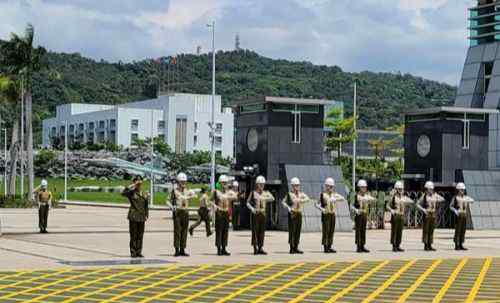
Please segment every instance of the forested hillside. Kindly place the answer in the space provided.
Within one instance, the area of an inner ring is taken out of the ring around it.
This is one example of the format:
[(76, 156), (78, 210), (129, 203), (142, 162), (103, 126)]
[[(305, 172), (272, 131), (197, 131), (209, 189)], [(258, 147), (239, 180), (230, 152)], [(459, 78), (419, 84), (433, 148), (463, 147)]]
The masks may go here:
[[(322, 98), (344, 100), (348, 114), (352, 108), (352, 82), (358, 80), (361, 127), (378, 128), (386, 128), (402, 122), (400, 112), (411, 109), (452, 103), (456, 87), (408, 75), (370, 72), (354, 73), (343, 72), (340, 67), (314, 65), (308, 62), (296, 62), (266, 58), (252, 51), (234, 51), (218, 52), (216, 57), (217, 65), (217, 94), (221, 94), (226, 104), (251, 96), (263, 95)], [(171, 58), (165, 58), (128, 63), (112, 63), (85, 58), (77, 54), (66, 54), (49, 52), (46, 58), (48, 68), (35, 75), (33, 92), (34, 96), (34, 120), (36, 138), (40, 139), (41, 119), (54, 115), (56, 105), (73, 102), (115, 104), (154, 97), (157, 91), (159, 82), (162, 90), (169, 88), (178, 92), (185, 92), (209, 94), (211, 90), (210, 56), (206, 54), (202, 55), (177, 55), (175, 66), (167, 63)], [(14, 107), (2, 103), (1, 115), (11, 120), (16, 116)]]

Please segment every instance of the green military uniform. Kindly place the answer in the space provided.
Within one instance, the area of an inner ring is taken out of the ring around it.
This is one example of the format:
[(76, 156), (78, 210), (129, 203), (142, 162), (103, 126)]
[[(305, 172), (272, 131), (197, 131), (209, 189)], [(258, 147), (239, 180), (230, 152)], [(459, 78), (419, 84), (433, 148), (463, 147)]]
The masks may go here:
[(419, 201), (419, 207), (421, 210), (425, 210), (424, 214), (423, 225), (422, 241), (424, 244), (425, 250), (435, 250), (432, 247), (433, 242), (433, 238), (436, 222), (436, 215), (437, 203), (444, 201), (444, 198), (434, 192), (432, 195), (425, 193)]
[(241, 202), (241, 198), (240, 194), (236, 191), (232, 191), (237, 195), (238, 198), (232, 202), (232, 211), (231, 215), (232, 223), (233, 230), (239, 230), (240, 228), (240, 218)]
[(207, 238), (208, 237), (212, 234), (210, 223), (211, 224), (210, 214), (208, 206), (208, 198), (209, 200), (208, 194), (204, 193), (200, 199), (200, 205), (198, 211), (198, 219), (189, 229), (190, 234), (192, 235), (194, 231), (194, 229), (200, 225), (203, 221), (205, 224)]
[(129, 225), (130, 241), (130, 253), (133, 258), (138, 257), (142, 257), (143, 238), (145, 227), (145, 222), (147, 221), (149, 214), (148, 201), (149, 197), (147, 193), (130, 188), (126, 188), (121, 194), (129, 199), (130, 206), (128, 214)]
[(300, 241), (302, 222), (303, 205), (309, 201), (309, 197), (304, 193), (299, 191), (299, 193), (289, 192), (284, 199), (283, 204), (290, 208), (290, 211), (288, 215), (288, 231), (289, 233), (288, 242), (290, 246), (290, 253), (302, 253), (298, 248)]
[(336, 252), (332, 249), (333, 243), (333, 239), (335, 230), (336, 218), (336, 203), (339, 201), (345, 200), (344, 197), (334, 191), (330, 192), (327, 191), (320, 194), (319, 205), (322, 210), (322, 244), (326, 253)]
[(188, 210), (189, 204), (189, 200), (195, 197), (194, 192), (186, 188), (181, 189), (179, 188), (172, 191), (170, 204), (175, 208), (173, 219), (174, 221), (174, 247), (176, 252), (176, 256), (181, 255), (186, 256), (185, 250), (187, 242), (187, 236), (189, 225), (189, 214)]
[(230, 203), (236, 198), (234, 192), (230, 191), (224, 191), (216, 190), (214, 194), (214, 199), (216, 207), (215, 220), (215, 224), (216, 236), (215, 243), (218, 250), (218, 255), (230, 255), (226, 249), (228, 243), (229, 221), (230, 223), (229, 211)]
[(410, 203), (413, 201), (406, 196), (395, 192), (390, 201), (387, 205), (387, 210), (391, 212), (391, 237), (390, 242), (393, 247), (393, 251), (403, 251), (400, 247), (402, 240), (402, 235), (404, 227), (404, 212), (406, 203)]
[(369, 203), (377, 200), (371, 196), (367, 193), (364, 194), (358, 193), (355, 198), (353, 208), (358, 211), (355, 216), (355, 243), (357, 246), (357, 252), (367, 252), (369, 251), (365, 248), (366, 240), (367, 218)]
[(455, 249), (458, 250), (467, 250), (463, 245), (465, 241), (465, 237), (467, 221), (467, 211), (468, 205), (472, 202), (471, 198), (465, 195), (456, 195), (453, 199), (450, 205), (450, 209), (454, 211), (457, 215), (455, 226), (455, 232), (454, 237)]
[(52, 200), (52, 194), (50, 191), (42, 189), (37, 189), (36, 192), (37, 200), (39, 204), (39, 225), (40, 233), (47, 233), (48, 216), (51, 202)]
[(263, 250), (267, 220), (266, 219), (266, 207), (268, 202), (274, 201), (273, 195), (268, 191), (263, 191), (259, 193), (258, 191), (253, 191), (250, 195), (248, 199), (247, 204), (251, 211), (252, 211), (251, 220), (252, 238), (251, 243), (254, 249), (254, 254), (266, 254)]

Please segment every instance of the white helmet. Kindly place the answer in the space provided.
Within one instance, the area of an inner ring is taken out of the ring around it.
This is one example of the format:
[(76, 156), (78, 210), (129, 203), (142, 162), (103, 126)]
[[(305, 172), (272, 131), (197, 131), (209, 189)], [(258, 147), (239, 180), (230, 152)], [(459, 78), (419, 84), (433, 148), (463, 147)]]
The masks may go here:
[(290, 182), (292, 186), (293, 185), (300, 185), (300, 181), (299, 178), (295, 177), (293, 178), (292, 178)]
[(394, 186), (395, 189), (404, 189), (404, 185), (402, 181), (397, 181)]
[(367, 187), (367, 183), (366, 180), (362, 179), (360, 179), (357, 184), (357, 186), (361, 188), (362, 187)]
[(238, 188), (239, 186), (239, 185), (238, 181), (233, 181), (232, 186), (234, 188)]
[(330, 186), (335, 186), (335, 182), (333, 178), (327, 178), (325, 181), (325, 185)]
[(47, 187), (48, 185), (48, 184), (47, 180), (43, 179), (41, 181), (41, 187)]
[(220, 175), (219, 180), (220, 183), (227, 183), (228, 181), (228, 177), (225, 175)]
[(428, 189), (433, 190), (434, 188), (434, 183), (431, 181), (427, 181), (424, 186), (427, 190)]
[(177, 176), (177, 181), (180, 182), (186, 182), (187, 180), (187, 176), (186, 174), (181, 172), (181, 174), (180, 172)]
[(461, 182), (457, 184), (456, 187), (457, 190), (465, 190), (466, 188), (465, 184), (462, 182)]
[(256, 179), (256, 184), (265, 184), (266, 182), (266, 180), (264, 176), (258, 176)]

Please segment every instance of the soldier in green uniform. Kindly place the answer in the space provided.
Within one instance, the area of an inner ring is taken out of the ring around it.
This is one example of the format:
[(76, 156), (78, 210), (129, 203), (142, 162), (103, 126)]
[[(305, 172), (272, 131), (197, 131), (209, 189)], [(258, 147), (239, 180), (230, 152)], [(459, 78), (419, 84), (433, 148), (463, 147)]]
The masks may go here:
[(436, 215), (437, 204), (446, 200), (438, 194), (434, 192), (434, 183), (430, 181), (426, 181), (425, 186), (426, 191), (418, 201), (417, 206), (424, 214), (423, 225), (423, 235), (422, 240), (424, 244), (424, 251), (434, 251), (436, 250), (432, 247), (433, 241), (433, 236), (435, 227)]
[(167, 206), (171, 208), (173, 212), (174, 230), (174, 239), (175, 257), (182, 256), (190, 256), (185, 252), (187, 241), (187, 236), (189, 225), (189, 203), (191, 199), (195, 198), (195, 193), (187, 188), (187, 176), (183, 173), (179, 173), (177, 177), (177, 188), (174, 189), (170, 197), (170, 202), (167, 202)]
[(49, 209), (51, 208), (52, 198), (52, 193), (48, 189), (48, 183), (44, 178), (41, 182), (40, 186), (36, 187), (33, 192), (37, 200), (39, 208), (39, 225), (40, 233), (48, 233), (47, 230), (48, 219)]
[(215, 213), (215, 223), (216, 237), (215, 242), (217, 249), (217, 253), (220, 257), (221, 255), (228, 256), (231, 254), (226, 250), (228, 243), (228, 234), (230, 218), (229, 215), (229, 209), (232, 201), (238, 198), (233, 191), (228, 190), (228, 177), (222, 174), (219, 178), (219, 182), (221, 185), (221, 189), (214, 190), (213, 199), (213, 205), (216, 210)]
[(392, 195), (389, 203), (387, 203), (386, 208), (391, 214), (391, 237), (390, 241), (393, 248), (393, 252), (401, 252), (405, 251), (401, 248), (402, 234), (404, 226), (404, 213), (406, 204), (414, 203), (409, 197), (404, 194), (404, 185), (402, 181), (397, 181), (394, 187), (394, 191)]
[(208, 237), (212, 236), (211, 225), (210, 227), (211, 222), (210, 213), (208, 206), (209, 206), (209, 196), (207, 192), (206, 193), (206, 188), (202, 188), (201, 190), (201, 194), (199, 207), (198, 212), (198, 220), (189, 228), (189, 232), (191, 236), (193, 236), (194, 230), (197, 227), (203, 222), (205, 223), (206, 235)]
[(239, 189), (239, 184), (237, 181), (233, 181), (232, 184), (232, 188), (230, 189), (237, 197), (237, 199), (233, 200), (231, 207), (231, 214), (232, 226), (233, 230), (239, 230), (240, 228), (240, 216), (241, 198), (242, 194), (241, 196)]
[(372, 197), (368, 192), (367, 184), (366, 180), (359, 180), (357, 185), (359, 190), (355, 197), (355, 201), (351, 207), (355, 214), (355, 240), (357, 247), (357, 253), (367, 253), (370, 251), (365, 248), (366, 240), (367, 218), (368, 209), (369, 203), (376, 202), (376, 198)]
[(467, 211), (469, 204), (475, 201), (470, 197), (465, 194), (466, 187), (464, 183), (458, 183), (456, 187), (457, 193), (450, 204), (450, 209), (454, 212), (457, 217), (455, 225), (455, 233), (454, 238), (455, 246), (455, 250), (468, 250), (463, 245), (465, 238), (466, 229), (467, 221)]
[(148, 193), (142, 191), (142, 176), (136, 176), (133, 181), (133, 184), (125, 188), (121, 195), (125, 196), (129, 200), (130, 206), (128, 214), (130, 239), (130, 249), (131, 257), (134, 258), (142, 257), (143, 238), (145, 227), (145, 222), (147, 221), (149, 214), (149, 210), (148, 205), (149, 197)]
[(273, 202), (275, 200), (273, 196), (269, 191), (265, 191), (264, 189), (266, 181), (263, 176), (257, 176), (256, 181), (255, 190), (251, 192), (248, 198), (247, 202), (247, 206), (250, 210), (252, 214), (251, 217), (252, 239), (251, 243), (254, 249), (254, 255), (260, 254), (265, 255), (267, 254), (263, 249), (267, 220), (266, 219), (266, 207), (267, 203)]
[(333, 178), (327, 178), (325, 181), (325, 189), (320, 195), (319, 202), (315, 205), (322, 212), (322, 244), (324, 248), (324, 253), (336, 253), (336, 250), (332, 248), (333, 244), (333, 240), (335, 228), (336, 218), (336, 212), (337, 202), (346, 201), (343, 196), (335, 192), (335, 182)]
[(282, 204), (288, 211), (288, 228), (289, 236), (290, 254), (301, 254), (303, 253), (299, 248), (300, 239), (302, 223), (302, 216), (304, 204), (310, 201), (309, 197), (304, 193), (300, 189), (300, 180), (295, 177), (291, 179), (291, 184), (292, 190), (288, 192), (284, 199), (283, 198)]

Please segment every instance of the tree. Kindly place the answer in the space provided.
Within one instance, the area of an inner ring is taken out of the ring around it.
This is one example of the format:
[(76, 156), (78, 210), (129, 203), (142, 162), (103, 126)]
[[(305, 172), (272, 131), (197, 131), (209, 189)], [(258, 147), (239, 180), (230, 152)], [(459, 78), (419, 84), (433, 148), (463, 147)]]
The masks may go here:
[[(10, 165), (8, 179), (8, 186), (7, 195), (13, 196), (16, 194), (17, 164), (20, 149), (19, 134), (19, 119), (14, 119), (12, 129), (10, 149), (9, 148)], [(19, 83), (13, 78), (0, 74), (0, 101), (2, 98), (4, 103), (10, 104), (13, 109), (14, 107), (16, 113), (18, 109), (18, 101), (20, 98), (20, 90)]]
[(337, 152), (337, 164), (340, 165), (341, 163), (341, 153), (342, 145), (353, 141), (356, 135), (354, 128), (354, 121), (353, 117), (346, 119), (342, 118), (342, 110), (339, 108), (334, 108), (327, 114), (327, 118), (325, 121), (325, 127), (332, 129), (326, 140), (325, 144), (328, 150)]
[(20, 75), (21, 87), (26, 93), (22, 92), (23, 101), (26, 105), (26, 120), (27, 140), (26, 144), (27, 154), (27, 164), (29, 184), (29, 197), (32, 198), (32, 194), (34, 187), (34, 170), (33, 147), (32, 95), (32, 81), (33, 73), (40, 71), (44, 67), (43, 63), (43, 59), (46, 54), (46, 50), (42, 47), (33, 48), (35, 32), (34, 28), (31, 24), (27, 24), (23, 38), (12, 32), (9, 41), (2, 45), (1, 52), (3, 54), (0, 58), (0, 64), (4, 66), (9, 74)]

